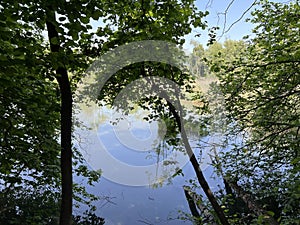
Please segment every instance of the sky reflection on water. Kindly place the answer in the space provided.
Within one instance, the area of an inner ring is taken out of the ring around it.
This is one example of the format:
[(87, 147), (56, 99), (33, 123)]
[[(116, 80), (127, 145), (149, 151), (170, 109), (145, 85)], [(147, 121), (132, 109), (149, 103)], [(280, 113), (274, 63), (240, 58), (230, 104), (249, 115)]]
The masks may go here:
[[(178, 219), (182, 212), (189, 213), (188, 205), (184, 195), (183, 186), (188, 184), (188, 180), (194, 179), (194, 171), (188, 162), (182, 169), (184, 176), (179, 175), (173, 178), (169, 179), (174, 174), (167, 170), (164, 177), (156, 177), (160, 182), (159, 185), (131, 186), (123, 185), (109, 180), (102, 176), (99, 183), (87, 189), (93, 193), (107, 198), (97, 203), (99, 215), (105, 218), (107, 224), (111, 225), (144, 224), (169, 224), (173, 225), (186, 224), (193, 224), (189, 221), (183, 221)], [(117, 125), (113, 126), (111, 122), (111, 118), (108, 116), (94, 124), (93, 138), (100, 140), (106, 150), (116, 159), (130, 165), (137, 166), (137, 170), (140, 166), (154, 165), (165, 160), (172, 153), (172, 148), (168, 147), (161, 150), (160, 154), (155, 150), (163, 140), (159, 139), (157, 122), (149, 123), (142, 120), (142, 116), (133, 116), (124, 121), (130, 124), (129, 128), (121, 126), (116, 133)], [(213, 168), (209, 166), (210, 160), (207, 154), (212, 148), (208, 144), (207, 148), (202, 148), (202, 166), (206, 176), (213, 189), (217, 189), (215, 177), (213, 179)], [(200, 136), (198, 141), (190, 141), (194, 149), (196, 156), (200, 156), (199, 142)], [(209, 143), (213, 142), (212, 138), (206, 137), (201, 139), (205, 142)], [(137, 146), (137, 140), (141, 145), (137, 148), (132, 150), (132, 141), (136, 142), (133, 145)], [(92, 154), (86, 161), (98, 161)], [(156, 168), (154, 176), (157, 176), (160, 168)], [(127, 178), (132, 178), (133, 174), (126, 174)], [(112, 170), (115, 165), (109, 165)], [(181, 156), (188, 157), (186, 154)], [(99, 168), (102, 168), (100, 163)], [(142, 145), (143, 142), (147, 144)]]

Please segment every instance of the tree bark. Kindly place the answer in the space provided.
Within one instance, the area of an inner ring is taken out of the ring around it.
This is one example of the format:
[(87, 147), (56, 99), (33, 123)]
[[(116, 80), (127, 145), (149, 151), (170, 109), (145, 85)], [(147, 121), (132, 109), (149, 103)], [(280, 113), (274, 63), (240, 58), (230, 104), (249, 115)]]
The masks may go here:
[(225, 225), (229, 225), (229, 223), (221, 207), (217, 201), (208, 184), (205, 178), (198, 162), (193, 152), (188, 140), (186, 132), (181, 120), (180, 114), (182, 114), (182, 109), (178, 98), (178, 106), (179, 110), (181, 113), (179, 114), (169, 100), (168, 102), (169, 108), (176, 120), (176, 122), (179, 128), (184, 145), (187, 153), (190, 159), (190, 161), (193, 167), (201, 187), (209, 200), (221, 223), (221, 224)]
[[(198, 212), (197, 207), (200, 211), (200, 212), (203, 216), (203, 221), (205, 224), (216, 225), (218, 225), (217, 224), (214, 217), (209, 211), (202, 203), (202, 201), (201, 197), (194, 192), (193, 192), (189, 186), (185, 186), (183, 187), (186, 198), (189, 204), (190, 209), (193, 216), (197, 218), (201, 218), (201, 216)], [(196, 222), (198, 222), (197, 220)]]
[(188, 189), (185, 187), (184, 186), (184, 190), (185, 196), (187, 201), (191, 212), (193, 216), (193, 217), (198, 218), (200, 218), (200, 215), (198, 211), (194, 200), (190, 194)]
[[(73, 193), (72, 186), (72, 145), (71, 141), (72, 131), (72, 95), (70, 83), (68, 76), (67, 69), (64, 67), (58, 67), (56, 70), (56, 78), (59, 85), (61, 98), (61, 107), (60, 111), (61, 117), (61, 179), (61, 186), (62, 190), (61, 197), (60, 220), (60, 225), (71, 225), (72, 221), (72, 197)], [(52, 9), (48, 9), (47, 14), (47, 19), (46, 23), (50, 45), (51, 52), (56, 53), (60, 53), (60, 46), (59, 42), (52, 43), (53, 38), (59, 41), (59, 36), (57, 31), (55, 27), (55, 13)]]

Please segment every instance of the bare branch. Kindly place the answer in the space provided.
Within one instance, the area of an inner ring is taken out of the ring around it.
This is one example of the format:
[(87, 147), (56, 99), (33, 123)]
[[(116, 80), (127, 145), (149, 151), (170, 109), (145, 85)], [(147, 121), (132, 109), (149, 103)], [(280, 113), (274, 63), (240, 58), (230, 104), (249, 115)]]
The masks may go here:
[(206, 11), (208, 9), (211, 8), (213, 1), (214, 0), (209, 0), (206, 5), (205, 8)]
[(239, 19), (238, 19), (230, 25), (228, 29), (224, 32), (221, 34), (223, 35), (229, 31), (234, 25), (243, 19), (243, 18), (246, 14), (247, 13), (248, 13), (253, 6), (258, 2), (256, 0), (250, 5), (251, 6), (247, 8), (240, 17)]
[(227, 15), (230, 8), (233, 4), (235, 0), (232, 0), (227, 7), (224, 12), (225, 13), (218, 13), (218, 15), (219, 17), (219, 14), (223, 14), (224, 16), (224, 21), (222, 33), (223, 35), (224, 33), (227, 22)]
[(218, 24), (219, 26), (220, 16), (221, 15), (225, 16), (224, 17), (224, 20), (222, 32), (218, 39), (220, 39), (222, 38), (224, 34), (228, 33), (232, 28), (235, 25), (242, 20), (247, 13), (252, 9), (255, 4), (256, 6), (257, 0), (254, 0), (254, 1), (242, 14), (239, 18), (235, 21), (226, 29), (227, 23), (227, 15), (230, 8), (233, 4), (235, 1), (236, 0), (232, 0), (228, 5), (224, 12), (218, 13), (217, 12), (218, 18), (217, 26)]

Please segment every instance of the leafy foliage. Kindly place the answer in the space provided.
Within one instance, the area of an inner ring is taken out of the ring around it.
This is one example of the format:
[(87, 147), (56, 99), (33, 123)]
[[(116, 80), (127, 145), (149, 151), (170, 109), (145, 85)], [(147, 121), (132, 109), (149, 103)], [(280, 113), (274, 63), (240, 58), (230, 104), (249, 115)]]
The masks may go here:
[[(59, 225), (59, 202), (60, 194), (56, 191), (50, 188), (41, 190), (34, 190), (23, 188), (16, 193), (9, 193), (5, 196), (1, 196), (0, 201), (3, 207), (0, 212), (0, 224), (17, 225), (21, 223), (25, 225)], [(89, 224), (98, 225), (104, 224), (104, 219), (95, 215), (95, 214), (92, 210), (81, 213), (77, 213), (73, 218), (73, 225), (87, 225)], [(6, 205), (7, 201), (11, 203), (10, 205)]]
[(226, 176), (239, 182), (265, 209), (269, 210), (274, 217), (279, 218), (282, 224), (292, 224), (299, 219), (299, 175), (299, 151), (300, 147), (299, 136), (300, 101), (299, 96), (300, 91), (299, 68), (300, 59), (299, 50), (299, 1), (287, 4), (262, 1), (258, 4), (262, 9), (256, 9), (252, 14), (254, 18), (250, 21), (257, 25), (254, 31), (255, 37), (249, 41), (246, 51), (235, 61), (229, 64), (225, 61), (216, 63), (219, 69), (218, 75), (220, 82), (220, 86), (225, 96), (226, 108), (234, 126), (229, 135), (243, 141), (230, 151), (223, 154), (223, 165), (226, 169)]
[(218, 72), (220, 68), (219, 67), (221, 63), (225, 60), (228, 62), (232, 62), (236, 60), (241, 56), (241, 52), (243, 52), (247, 44), (243, 41), (238, 41), (227, 39), (223, 43), (215, 42), (211, 44), (205, 49), (202, 44), (198, 44), (197, 42), (193, 42), (194, 48), (192, 53), (190, 57), (190, 63), (189, 67), (193, 74), (198, 78), (209, 77), (213, 77), (216, 75), (215, 72)]
[(0, 149), (1, 149), (0, 160), (1, 164), (0, 171), (0, 178), (3, 192), (10, 191), (24, 185), (38, 185), (49, 184), (58, 185), (59, 180), (59, 155), (60, 149), (58, 144), (59, 104), (57, 93), (56, 86), (43, 75), (45, 69), (42, 61), (40, 60), (43, 56), (42, 36), (34, 32), (28, 25), (18, 23), (10, 16), (4, 18), (4, 14), (1, 14), (2, 29), (0, 43), (1, 47), (0, 70), (0, 80), (1, 84), (0, 91), (0, 111), (2, 116), (0, 120), (0, 125), (3, 132), (0, 133), (1, 144)]
[[(1, 130), (0, 137), (1, 141), (0, 166), (0, 175), (1, 189), (0, 198), (6, 213), (13, 213), (5, 219), (9, 222), (20, 224), (21, 219), (23, 223), (36, 224), (41, 224), (45, 216), (37, 204), (31, 207), (25, 202), (35, 201), (35, 196), (30, 196), (46, 188), (53, 191), (58, 205), (61, 180), (60, 165), (61, 148), (59, 144), (59, 140), (62, 133), (59, 132), (61, 111), (60, 104), (60, 90), (55, 80), (55, 70), (62, 65), (67, 67), (72, 74), (73, 85), (77, 82), (80, 73), (87, 67), (88, 59), (82, 52), (90, 50), (90, 44), (97, 42), (88, 42), (91, 35), (87, 34), (90, 26), (78, 23), (79, 18), (73, 18), (75, 9), (80, 9), (85, 14), (98, 11), (93, 2), (83, 7), (72, 2), (26, 1), (17, 2), (1, 1), (0, 13), (1, 32), (0, 39), (1, 52), (0, 63), (0, 100), (1, 104), (0, 111), (2, 116), (0, 120)], [(70, 15), (67, 21), (57, 27), (61, 35), (58, 39), (49, 40), (53, 43), (61, 42), (65, 50), (61, 52), (50, 52), (49, 47), (43, 33), (50, 8), (62, 14)], [(91, 176), (91, 181), (98, 179), (100, 175), (84, 172), (84, 176)], [(47, 201), (47, 194), (36, 195), (37, 201)], [(76, 33), (82, 35), (82, 42), (76, 40)], [(25, 195), (23, 187), (33, 191)], [(36, 212), (34, 218), (29, 210)], [(80, 174), (83, 170), (77, 169)], [(72, 32), (66, 33), (66, 29)], [(76, 162), (79, 158), (74, 158)]]

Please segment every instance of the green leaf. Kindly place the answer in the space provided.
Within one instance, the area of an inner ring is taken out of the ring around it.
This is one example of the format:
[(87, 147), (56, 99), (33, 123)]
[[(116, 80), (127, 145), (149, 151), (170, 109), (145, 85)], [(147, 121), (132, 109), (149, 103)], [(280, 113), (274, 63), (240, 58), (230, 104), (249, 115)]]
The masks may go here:
[(91, 20), (87, 17), (80, 17), (80, 21), (85, 24), (88, 24), (90, 21)]
[(94, 20), (98, 20), (102, 15), (102, 12), (99, 10), (97, 10), (92, 13), (92, 17)]

